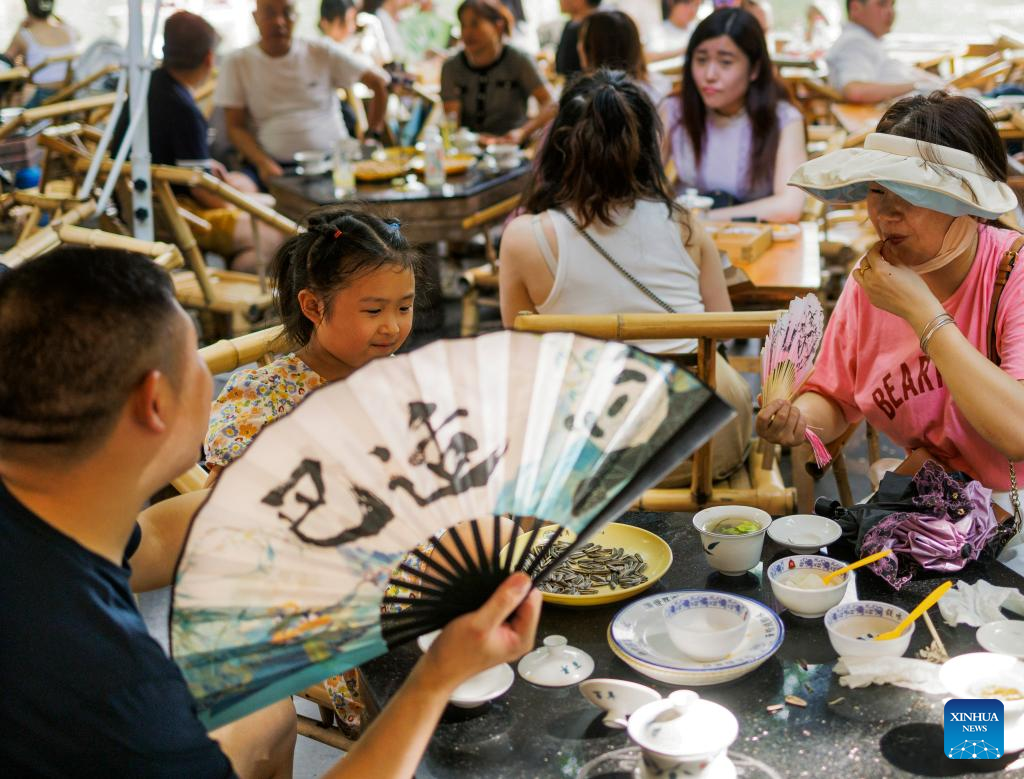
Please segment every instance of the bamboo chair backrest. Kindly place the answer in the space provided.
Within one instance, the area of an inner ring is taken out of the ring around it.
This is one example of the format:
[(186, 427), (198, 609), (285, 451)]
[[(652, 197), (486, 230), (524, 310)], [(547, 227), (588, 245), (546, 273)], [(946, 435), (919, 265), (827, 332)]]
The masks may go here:
[(0, 126), (0, 139), (7, 137), (21, 127), (29, 126), (39, 121), (64, 117), (69, 117), (75, 114), (88, 112), (99, 108), (110, 107), (114, 104), (115, 96), (112, 92), (98, 95), (51, 104), (25, 110), (16, 117)]
[(273, 353), (284, 350), (287, 346), (282, 337), (283, 329), (281, 324), (234, 338), (221, 340), (199, 350), (199, 354), (213, 374), (227, 373), (251, 362), (266, 362)]
[[(267, 364), (275, 352), (284, 350), (288, 345), (282, 337), (283, 330), (282, 326), (275, 326), (231, 339), (222, 340), (200, 349), (199, 354), (212, 374), (228, 373), (244, 365), (255, 362), (261, 365)], [(207, 484), (208, 474), (204, 468), (197, 463), (170, 483), (180, 494), (202, 489)]]
[(114, 64), (106, 66), (95, 72), (81, 79), (72, 83), (68, 83), (54, 94), (42, 101), (41, 105), (49, 105), (65, 101), (74, 97), (78, 92), (87, 88), (97, 81), (119, 70), (121, 66)]
[[(571, 332), (591, 337), (618, 341), (674, 339), (696, 339), (698, 343), (696, 375), (711, 388), (715, 387), (715, 358), (718, 341), (736, 338), (764, 338), (782, 311), (761, 311), (757, 312), (743, 312), (688, 314), (542, 315), (521, 312), (515, 319), (514, 329), (529, 332)], [(711, 498), (713, 489), (712, 478), (711, 444), (709, 441), (694, 454), (691, 490), (695, 506), (706, 505)]]

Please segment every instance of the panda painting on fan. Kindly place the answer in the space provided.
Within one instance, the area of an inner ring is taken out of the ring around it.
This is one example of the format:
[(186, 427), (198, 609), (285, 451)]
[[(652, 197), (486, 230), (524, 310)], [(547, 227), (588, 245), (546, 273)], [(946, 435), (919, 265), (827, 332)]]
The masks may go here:
[[(341, 382), (319, 389), (279, 422), (266, 426), (246, 452), (221, 473), (215, 488), (195, 517), (177, 571), (171, 622), (171, 652), (184, 672), (203, 719), (211, 725), (230, 720), (332, 674), (341, 673), (476, 609), (513, 570), (523, 570), (538, 582), (572, 550), (526, 559), (545, 522), (557, 526), (543, 544), (553, 545), (569, 530), (580, 544), (621, 513), (733, 416), (735, 411), (684, 369), (628, 346), (559, 333), (542, 336), (506, 331), (470, 339), (439, 341), (392, 360), (377, 360)], [(502, 549), (501, 525), (511, 517), (514, 535), (527, 533), (527, 543)], [(405, 560), (410, 553), (424, 565), (416, 570)], [(397, 584), (413, 594), (389, 594)], [(413, 581), (400, 579), (397, 570), (413, 574)]]

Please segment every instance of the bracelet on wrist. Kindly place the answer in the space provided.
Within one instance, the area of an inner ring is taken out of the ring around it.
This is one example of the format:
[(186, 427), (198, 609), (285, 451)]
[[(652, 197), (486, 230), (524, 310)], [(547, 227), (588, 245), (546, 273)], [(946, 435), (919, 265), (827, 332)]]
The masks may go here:
[(948, 314), (946, 314), (931, 326), (922, 337), (920, 343), (921, 349), (924, 354), (928, 356), (928, 346), (937, 331), (943, 327), (950, 324), (955, 324), (953, 317)]

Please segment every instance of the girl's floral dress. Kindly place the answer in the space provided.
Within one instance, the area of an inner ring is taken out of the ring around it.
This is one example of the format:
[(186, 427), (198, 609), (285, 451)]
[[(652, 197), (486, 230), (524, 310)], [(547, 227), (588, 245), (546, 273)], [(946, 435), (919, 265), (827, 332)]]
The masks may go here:
[[(328, 383), (293, 353), (282, 356), (265, 366), (252, 369), (242, 369), (234, 372), (212, 406), (211, 419), (204, 447), (207, 466), (226, 466), (243, 452), (264, 425), (288, 413), (311, 391)], [(356, 671), (352, 670), (326, 680), (323, 684), (331, 699), (342, 731), (347, 738), (356, 739), (361, 729), (364, 706), (360, 699)], [(389, 586), (386, 595), (410, 595), (406, 590)], [(416, 568), (423, 567), (419, 559), (409, 554), (405, 562)], [(430, 546), (422, 547), (429, 552)]]

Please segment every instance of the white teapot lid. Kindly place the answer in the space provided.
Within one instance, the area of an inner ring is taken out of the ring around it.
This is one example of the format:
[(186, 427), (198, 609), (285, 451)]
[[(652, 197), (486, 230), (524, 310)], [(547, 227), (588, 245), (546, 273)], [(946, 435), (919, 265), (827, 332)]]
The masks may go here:
[(695, 692), (688, 690), (679, 690), (670, 694), (667, 698), (647, 704), (633, 713), (628, 722), (628, 734), (635, 743), (645, 750), (668, 756), (684, 758), (717, 753), (731, 745), (738, 735), (738, 722), (733, 714), (723, 706), (700, 698)]

